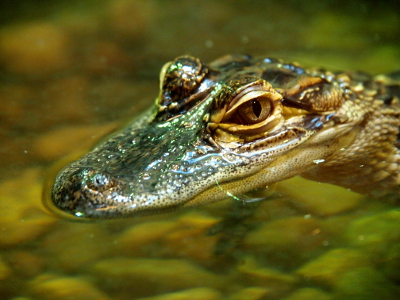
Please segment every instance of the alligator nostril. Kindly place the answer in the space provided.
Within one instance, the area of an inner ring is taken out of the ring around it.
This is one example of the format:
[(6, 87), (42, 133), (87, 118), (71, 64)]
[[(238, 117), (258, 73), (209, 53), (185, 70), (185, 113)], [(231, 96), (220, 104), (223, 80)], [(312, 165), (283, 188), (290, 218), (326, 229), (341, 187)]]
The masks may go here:
[(115, 182), (110, 176), (103, 173), (99, 173), (95, 171), (87, 171), (89, 172), (84, 172), (82, 179), (82, 183), (85, 187), (94, 191), (103, 191), (108, 190), (115, 186)]
[(91, 180), (88, 180), (87, 184), (89, 188), (97, 188), (101, 187), (106, 186), (109, 182), (108, 178), (106, 176), (102, 174), (95, 174), (89, 179)]
[(93, 182), (96, 186), (104, 185), (106, 182), (106, 178), (104, 176), (98, 175), (94, 177)]

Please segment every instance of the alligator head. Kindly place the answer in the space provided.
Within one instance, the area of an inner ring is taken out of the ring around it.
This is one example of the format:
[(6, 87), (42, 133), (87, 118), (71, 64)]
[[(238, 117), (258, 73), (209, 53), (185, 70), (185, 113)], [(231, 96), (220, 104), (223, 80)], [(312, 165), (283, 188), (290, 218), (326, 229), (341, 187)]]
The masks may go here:
[(358, 95), (349, 87), (350, 77), (323, 71), (307, 71), (299, 66), (268, 58), (253, 58), (246, 56), (226, 56), (208, 65), (195, 58), (184, 55), (165, 65), (161, 72), (160, 91), (155, 105), (141, 117), (76, 161), (65, 167), (57, 176), (52, 191), (52, 201), (57, 208), (72, 215), (89, 218), (109, 218), (144, 214), (209, 203), (225, 199), (229, 196), (238, 197), (248, 192), (297, 175), (306, 173), (336, 156), (349, 146), (359, 133), (366, 112), (355, 100)]

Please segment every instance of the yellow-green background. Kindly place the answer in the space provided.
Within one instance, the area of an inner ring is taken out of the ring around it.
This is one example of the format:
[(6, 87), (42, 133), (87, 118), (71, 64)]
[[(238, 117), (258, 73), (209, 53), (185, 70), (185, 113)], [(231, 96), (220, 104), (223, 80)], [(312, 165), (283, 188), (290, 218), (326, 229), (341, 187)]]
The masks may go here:
[[(308, 65), (337, 69), (365, 71), (374, 75), (400, 70), (400, 10), (395, 3), (372, 1), (195, 1), (187, 0), (155, 1), (110, 0), (94, 1), (2, 1), (0, 15), (0, 299), (7, 299), (241, 299), (245, 300), (270, 299), (300, 300), (307, 299), (400, 299), (400, 213), (398, 208), (361, 197), (348, 191), (294, 179), (277, 186), (280, 197), (261, 204), (252, 218), (226, 232), (211, 234), (230, 209), (230, 201), (192, 210), (145, 218), (84, 223), (61, 219), (45, 210), (42, 204), (42, 187), (55, 174), (51, 167), (60, 159), (88, 149), (97, 139), (153, 103), (158, 91), (158, 71), (164, 63), (182, 54), (198, 55), (205, 63), (228, 53), (274, 56)], [(216, 255), (217, 247), (225, 249), (222, 254)]]

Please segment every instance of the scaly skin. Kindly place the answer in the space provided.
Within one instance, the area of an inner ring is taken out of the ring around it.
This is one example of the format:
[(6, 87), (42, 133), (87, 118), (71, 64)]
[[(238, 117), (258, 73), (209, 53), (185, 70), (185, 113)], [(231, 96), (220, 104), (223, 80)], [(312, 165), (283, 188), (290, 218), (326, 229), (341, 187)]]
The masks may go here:
[(65, 167), (57, 176), (52, 191), (52, 200), (55, 207), (69, 214), (87, 218), (111, 218), (161, 212), (223, 200), (229, 196), (241, 198), (245, 193), (297, 175), (342, 186), (361, 193), (382, 197), (396, 190), (400, 183), (398, 139), (400, 122), (399, 83), (392, 77), (383, 75), (375, 77), (360, 73), (334, 72), (317, 69), (307, 69), (275, 59), (240, 56), (227, 56), (207, 65), (192, 57), (178, 58), (164, 67), (161, 73), (161, 86), (156, 105), (131, 124), (78, 160)]

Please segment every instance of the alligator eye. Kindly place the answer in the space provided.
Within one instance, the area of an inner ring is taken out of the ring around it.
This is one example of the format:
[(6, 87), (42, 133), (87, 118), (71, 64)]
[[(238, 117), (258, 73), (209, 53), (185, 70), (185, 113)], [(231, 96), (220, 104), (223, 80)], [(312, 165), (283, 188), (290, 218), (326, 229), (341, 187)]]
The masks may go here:
[(265, 120), (270, 114), (272, 110), (271, 100), (264, 96), (260, 96), (244, 103), (237, 108), (238, 117), (242, 124), (247, 125), (255, 124)]

